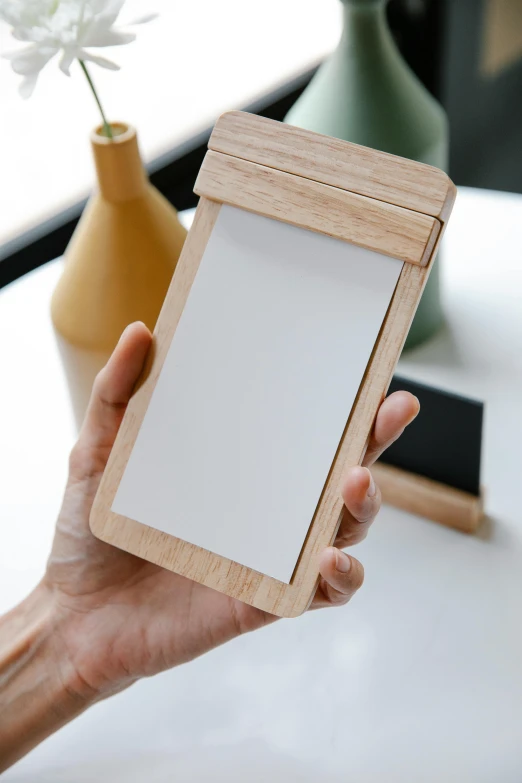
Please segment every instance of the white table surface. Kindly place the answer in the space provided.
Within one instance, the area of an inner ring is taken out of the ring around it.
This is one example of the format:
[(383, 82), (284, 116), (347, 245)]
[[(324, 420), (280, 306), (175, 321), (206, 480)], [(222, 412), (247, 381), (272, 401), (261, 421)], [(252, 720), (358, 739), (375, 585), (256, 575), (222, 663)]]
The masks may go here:
[[(521, 196), (461, 189), (445, 246), (443, 281), (447, 327), (433, 341), (400, 363), (403, 374), (486, 400), (483, 479), (488, 495), (489, 528), (480, 536), (470, 537), (385, 507), (369, 537), (356, 551), (366, 568), (366, 585), (350, 605), (340, 610), (316, 612), (242, 638), (190, 664), (145, 681), (96, 706), (39, 747), (4, 776), (6, 781), (83, 783), (87, 781), (183, 781), (369, 783), (520, 783), (522, 772), (522, 512), (520, 504), (522, 421), (521, 401), (522, 381), (522, 200)], [(65, 480), (67, 455), (74, 438), (73, 421), (48, 315), (50, 294), (60, 272), (60, 264), (53, 262), (0, 292), (0, 353), (3, 369), (0, 390), (0, 610), (7, 609), (30, 589), (42, 573)]]

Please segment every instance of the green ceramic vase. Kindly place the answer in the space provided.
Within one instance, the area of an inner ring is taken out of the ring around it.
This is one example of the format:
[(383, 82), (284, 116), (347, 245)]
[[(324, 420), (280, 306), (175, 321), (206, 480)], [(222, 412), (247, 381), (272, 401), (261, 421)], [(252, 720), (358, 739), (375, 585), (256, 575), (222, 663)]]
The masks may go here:
[[(288, 123), (370, 147), (433, 165), (446, 171), (448, 158), (448, 135), (447, 118), (442, 108), (422, 84), (403, 59), (390, 32), (386, 17), (386, 0), (342, 0), (344, 22), (341, 40), (336, 50), (321, 66), (309, 85), (284, 119)], [(442, 324), (439, 276), (440, 257), (434, 265), (406, 343), (407, 348), (420, 344), (433, 335)]]

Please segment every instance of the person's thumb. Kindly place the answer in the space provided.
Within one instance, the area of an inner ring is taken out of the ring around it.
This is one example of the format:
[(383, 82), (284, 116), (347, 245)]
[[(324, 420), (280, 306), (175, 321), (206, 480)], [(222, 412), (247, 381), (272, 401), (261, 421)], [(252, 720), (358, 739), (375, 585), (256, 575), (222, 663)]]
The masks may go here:
[(106, 459), (116, 437), (125, 410), (144, 365), (152, 338), (151, 334), (143, 323), (137, 322), (128, 326), (123, 333), (108, 362), (96, 377), (86, 415), (80, 432), (78, 446), (92, 450), (107, 450)]

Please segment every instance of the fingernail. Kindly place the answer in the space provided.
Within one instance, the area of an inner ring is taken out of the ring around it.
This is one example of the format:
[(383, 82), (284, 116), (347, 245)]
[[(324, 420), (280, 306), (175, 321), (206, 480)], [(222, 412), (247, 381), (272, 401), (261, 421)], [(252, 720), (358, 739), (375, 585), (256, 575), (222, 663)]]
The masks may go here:
[(336, 570), (342, 573), (346, 573), (350, 570), (351, 566), (351, 561), (349, 557), (341, 551), (337, 551), (336, 556)]
[(371, 498), (375, 496), (376, 492), (376, 486), (372, 475), (370, 471), (370, 481), (367, 492), (367, 496)]

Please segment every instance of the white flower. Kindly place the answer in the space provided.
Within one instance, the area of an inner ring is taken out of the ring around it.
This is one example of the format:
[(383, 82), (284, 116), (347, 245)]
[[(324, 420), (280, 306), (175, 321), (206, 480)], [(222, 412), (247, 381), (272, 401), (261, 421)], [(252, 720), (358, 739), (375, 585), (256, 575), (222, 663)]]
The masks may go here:
[[(116, 70), (120, 67), (108, 59), (91, 53), (88, 49), (127, 44), (135, 39), (135, 34), (113, 29), (125, 0), (0, 0), (0, 18), (12, 26), (13, 37), (20, 41), (28, 42), (29, 46), (5, 55), (11, 62), (13, 70), (24, 77), (19, 89), (22, 97), (28, 97), (33, 91), (40, 71), (56, 55), (61, 55), (59, 66), (66, 75), (70, 75), (70, 66), (75, 59), (92, 62), (102, 67)], [(154, 14), (132, 22), (137, 24), (149, 21)]]

